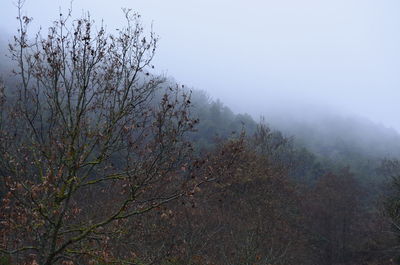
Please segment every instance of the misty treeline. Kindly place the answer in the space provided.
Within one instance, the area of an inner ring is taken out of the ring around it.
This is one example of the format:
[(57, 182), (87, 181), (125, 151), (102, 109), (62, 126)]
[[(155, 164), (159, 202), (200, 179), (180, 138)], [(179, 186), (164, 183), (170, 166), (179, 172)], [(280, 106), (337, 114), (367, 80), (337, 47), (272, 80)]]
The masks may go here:
[(370, 152), (382, 148), (365, 143), (368, 153), (343, 131), (341, 144), (327, 148), (317, 133), (306, 133), (300, 140), (266, 126), (268, 121), (254, 122), (249, 115), (235, 114), (219, 101), (213, 101), (203, 92), (189, 90), (151, 72), (153, 58), (158, 41), (156, 35), (143, 29), (138, 14), (125, 10), (126, 26), (109, 35), (101, 24), (96, 26), (89, 16), (73, 20), (69, 14), (61, 14), (47, 32), (29, 34), (30, 17), (19, 15), (20, 29), (8, 49), (15, 70), (11, 76), (5, 73), (0, 92), (0, 264), (94, 264), (233, 265), (256, 264), (260, 265), (327, 264), (399, 264), (400, 192), (400, 163), (395, 156), (388, 158)]

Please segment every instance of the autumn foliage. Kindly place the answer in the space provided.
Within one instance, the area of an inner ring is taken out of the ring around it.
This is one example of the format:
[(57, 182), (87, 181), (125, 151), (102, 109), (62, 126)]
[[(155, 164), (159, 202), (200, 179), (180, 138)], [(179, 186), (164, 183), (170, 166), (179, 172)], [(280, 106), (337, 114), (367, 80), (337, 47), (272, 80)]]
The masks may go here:
[[(382, 237), (377, 231), (390, 229), (390, 217), (379, 214), (378, 206), (367, 205), (368, 190), (352, 173), (350, 168), (318, 168), (316, 179), (304, 181), (307, 168), (312, 168), (310, 155), (306, 151), (299, 152), (293, 144), (292, 139), (272, 130), (262, 121), (252, 134), (243, 129), (203, 146), (195, 139), (205, 139), (195, 133), (199, 121), (193, 113), (191, 92), (151, 73), (152, 63), (158, 40), (153, 32), (146, 33), (137, 14), (125, 9), (126, 26), (110, 35), (102, 25), (97, 26), (89, 15), (73, 20), (70, 13), (60, 15), (47, 32), (30, 36), (28, 29), (32, 19), (21, 15), (23, 2), (19, 1), (19, 30), (9, 48), (15, 66), (13, 82), (0, 86), (0, 264), (52, 265), (105, 264), (223, 265), (364, 264), (392, 264), (394, 253), (384, 251), (393, 246), (393, 236)], [(215, 104), (213, 111), (216, 121), (221, 122), (220, 112)], [(399, 210), (391, 204), (393, 213)]]

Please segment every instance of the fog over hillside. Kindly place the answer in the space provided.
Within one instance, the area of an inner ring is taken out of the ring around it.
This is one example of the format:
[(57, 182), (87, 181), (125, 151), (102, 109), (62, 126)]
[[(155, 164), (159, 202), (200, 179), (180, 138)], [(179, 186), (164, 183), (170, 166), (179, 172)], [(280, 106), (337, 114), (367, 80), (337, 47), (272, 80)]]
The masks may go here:
[(207, 265), (389, 265), (400, 264), (400, 94), (400, 2), (396, 0), (278, 0), (205, 0), (201, 1), (129, 0), (1, 0), (0, 17), (0, 265), (77, 265), (81, 264)]
[[(400, 157), (400, 136), (395, 123), (390, 124), (372, 120), (366, 115), (358, 114), (354, 111), (342, 109), (329, 104), (307, 103), (301, 98), (294, 99), (279, 93), (265, 99), (262, 106), (248, 102), (243, 106), (237, 102), (221, 101), (213, 95), (213, 91), (209, 91), (206, 87), (199, 89), (189, 84), (184, 84), (195, 91), (193, 103), (194, 112), (205, 118), (204, 122), (206, 128), (209, 121), (208, 113), (202, 116), (201, 112), (207, 111), (210, 105), (220, 106), (222, 111), (220, 124), (221, 128), (225, 126), (224, 130), (217, 129), (212, 132), (218, 135), (228, 135), (230, 131), (240, 131), (240, 122), (246, 125), (250, 134), (254, 131), (255, 123), (263, 119), (272, 129), (282, 131), (285, 136), (295, 138), (297, 143), (315, 153), (331, 159), (337, 159), (341, 157), (348, 157), (347, 149), (354, 156), (361, 155), (369, 158)], [(12, 38), (11, 35), (3, 32), (0, 39), (0, 52), (2, 60), (0, 60), (0, 74), (5, 81), (12, 79), (10, 58), (6, 56), (8, 52), (8, 44)], [(168, 84), (172, 84), (180, 81), (170, 75)], [(237, 114), (247, 114), (244, 116), (234, 116)], [(253, 82), (249, 75), (249, 83)], [(247, 115), (251, 115), (253, 120)], [(246, 100), (247, 96), (242, 99)]]
[(374, 122), (365, 117), (324, 108), (320, 107), (303, 107), (301, 111), (271, 111), (266, 113), (266, 119), (271, 126), (282, 131), (288, 135), (294, 135), (297, 139), (311, 150), (325, 155), (332, 156), (343, 146), (351, 146), (352, 152), (365, 154), (368, 157), (374, 158), (381, 157), (400, 157), (400, 135), (397, 130), (386, 126), (381, 123)]
[[(213, 98), (218, 98), (237, 112), (248, 112), (256, 118), (262, 115), (268, 116), (269, 109), (302, 111), (304, 105), (319, 105), (366, 118), (400, 130), (400, 122), (398, 115), (400, 108), (398, 103), (400, 82), (400, 38), (398, 32), (400, 25), (400, 4), (396, 1), (340, 0), (336, 1), (296, 0), (272, 1), (214, 1), (208, 0), (199, 2), (165, 1), (158, 0), (146, 1), (117, 0), (112, 2), (75, 0), (73, 4), (74, 14), (80, 14), (85, 10), (90, 10), (94, 19), (103, 20), (109, 29), (114, 29), (123, 22), (120, 7), (132, 8), (142, 14), (145, 26), (153, 23), (154, 31), (161, 37), (154, 63), (156, 67), (155, 72), (172, 76), (179, 82), (207, 91)], [(48, 25), (50, 20), (56, 18), (59, 9), (65, 12), (70, 6), (65, 1), (29, 0), (25, 4), (25, 13), (34, 18), (32, 29), (37, 29), (39, 25)], [(4, 0), (0, 12), (1, 27), (8, 35), (16, 31), (16, 10), (12, 0)]]
[[(257, 2), (247, 5), (237, 2), (229, 3), (222, 1), (214, 6), (208, 1), (198, 4), (184, 4), (173, 1), (168, 3), (153, 1), (146, 3), (119, 0), (106, 8), (101, 3), (92, 6), (90, 1), (74, 1), (73, 8), (75, 14), (90, 8), (93, 19), (103, 19), (108, 28), (113, 30), (122, 20), (120, 7), (133, 8), (144, 15), (144, 24), (153, 23), (155, 32), (161, 36), (155, 60), (156, 69), (152, 73), (167, 76), (196, 90), (204, 90), (211, 100), (219, 100), (234, 113), (249, 113), (257, 123), (262, 116), (271, 127), (282, 131), (285, 135), (297, 137), (297, 141), (316, 153), (334, 157), (338, 152), (338, 146), (349, 145), (353, 148), (352, 152), (367, 154), (372, 157), (391, 157), (400, 155), (400, 126), (398, 97), (400, 84), (399, 63), (400, 54), (396, 46), (400, 41), (393, 32), (400, 21), (395, 14), (395, 10), (400, 10), (400, 5), (388, 0), (374, 5), (369, 1), (338, 1), (333, 4), (323, 4), (308, 0), (301, 4), (288, 0), (278, 3), (266, 2), (262, 4)], [(17, 27), (15, 16), (17, 12), (11, 1), (6, 1), (0, 12), (2, 18), (0, 40), (0, 65), (3, 78), (8, 78), (10, 70), (9, 59), (3, 56), (7, 53), (7, 45), (12, 39)], [(60, 1), (51, 2), (40, 0), (34, 2), (26, 0), (24, 14), (34, 17), (33, 31), (43, 25), (42, 34), (46, 34), (46, 28), (51, 20), (57, 17), (57, 11), (66, 12), (70, 6)], [(354, 7), (363, 7), (362, 11), (354, 11)], [(49, 6), (45, 11), (38, 7), (44, 5)], [(223, 12), (225, 4), (230, 7)], [(206, 20), (200, 14), (207, 14)]]

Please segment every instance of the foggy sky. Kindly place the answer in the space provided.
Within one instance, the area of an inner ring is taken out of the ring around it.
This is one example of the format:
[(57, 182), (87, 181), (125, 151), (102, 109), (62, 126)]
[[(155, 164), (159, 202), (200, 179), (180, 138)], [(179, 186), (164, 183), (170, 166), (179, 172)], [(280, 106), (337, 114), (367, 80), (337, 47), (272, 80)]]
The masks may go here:
[[(131, 8), (141, 14), (148, 28), (153, 21), (154, 30), (161, 38), (154, 63), (157, 72), (173, 77), (179, 82), (198, 89), (204, 89), (214, 98), (219, 98), (236, 112), (247, 112), (257, 118), (261, 114), (268, 116), (270, 109), (291, 110), (297, 114), (313, 105), (364, 116), (400, 131), (400, 39), (400, 1), (396, 0), (249, 0), (204, 0), (200, 1), (188, 0), (115, 0), (111, 1), (97, 0), (73, 0), (74, 14), (79, 16), (83, 10), (89, 10), (96, 20), (104, 19), (110, 30), (123, 24), (121, 7)], [(69, 1), (43, 0), (26, 0), (25, 11), (34, 18), (35, 25), (44, 25), (56, 18), (60, 6), (65, 11), (69, 6)], [(0, 32), (13, 33), (16, 28), (16, 9), (11, 0), (0, 0)]]

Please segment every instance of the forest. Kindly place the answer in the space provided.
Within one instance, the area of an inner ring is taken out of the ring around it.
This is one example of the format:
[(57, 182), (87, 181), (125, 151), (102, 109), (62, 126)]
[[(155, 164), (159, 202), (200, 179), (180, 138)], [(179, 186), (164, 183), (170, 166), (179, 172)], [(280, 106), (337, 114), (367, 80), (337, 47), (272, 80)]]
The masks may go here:
[(108, 264), (163, 265), (379, 265), (400, 264), (400, 133), (364, 119), (321, 114), (314, 123), (305, 123), (276, 116), (257, 120), (247, 114), (237, 114), (219, 100), (214, 100), (205, 92), (152, 73), (153, 60), (158, 43), (158, 36), (142, 27), (140, 14), (124, 9), (125, 26), (111, 33), (101, 24), (97, 24), (87, 15), (76, 19), (62, 13), (45, 33), (30, 32), (31, 17), (23, 16), (19, 5), (19, 29), (7, 51), (12, 66), (1, 63), (0, 110), (0, 265), (104, 265)]

